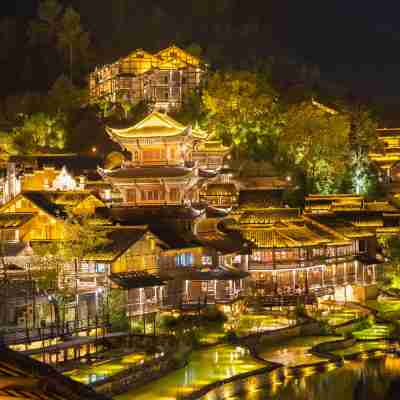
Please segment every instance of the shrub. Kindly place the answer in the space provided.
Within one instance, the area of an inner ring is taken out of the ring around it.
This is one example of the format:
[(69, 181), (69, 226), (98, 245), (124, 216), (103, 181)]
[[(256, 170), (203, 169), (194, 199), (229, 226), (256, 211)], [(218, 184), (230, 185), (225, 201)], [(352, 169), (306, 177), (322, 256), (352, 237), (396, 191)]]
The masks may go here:
[(209, 322), (216, 323), (214, 322), (223, 323), (227, 321), (227, 316), (220, 310), (217, 307), (213, 306), (208, 306), (203, 312), (202, 317), (205, 322)]
[(236, 332), (232, 330), (231, 330), (227, 332), (226, 337), (227, 341), (231, 342), (235, 342), (238, 338)]

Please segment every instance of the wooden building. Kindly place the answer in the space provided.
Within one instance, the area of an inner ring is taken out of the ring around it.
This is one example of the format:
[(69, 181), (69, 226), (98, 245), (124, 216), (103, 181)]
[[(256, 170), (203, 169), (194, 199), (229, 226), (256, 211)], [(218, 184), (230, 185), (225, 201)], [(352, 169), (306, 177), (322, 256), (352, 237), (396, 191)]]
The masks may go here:
[(141, 49), (137, 50), (113, 63), (96, 68), (89, 76), (89, 88), (91, 101), (95, 102), (104, 99), (113, 103), (126, 101), (135, 104), (142, 100), (149, 101), (154, 109), (168, 111), (179, 108), (185, 97), (200, 85), (203, 76), (206, 71), (206, 66), (196, 57), (175, 46), (171, 46), (155, 54), (151, 54)]
[(114, 141), (131, 154), (131, 160), (125, 162), (121, 168), (110, 170), (100, 170), (105, 180), (110, 183), (121, 192), (125, 205), (136, 206), (183, 205), (200, 202), (200, 189), (218, 175), (218, 170), (222, 167), (225, 157), (229, 153), (229, 149), (212, 141), (212, 146), (208, 147), (208, 135), (201, 130), (180, 124), (169, 116), (157, 112), (153, 112), (137, 124), (127, 129), (117, 129), (107, 128), (107, 132)]
[[(29, 191), (75, 191), (90, 190), (94, 189), (93, 184), (97, 183), (101, 179), (97, 172), (97, 167), (101, 165), (101, 160), (93, 156), (86, 156), (70, 153), (66, 154), (46, 154), (28, 155), (10, 156), (6, 166), (0, 179), (0, 204), (3, 204), (11, 200), (22, 192)], [(110, 188), (105, 186), (103, 182), (102, 187), (96, 187), (96, 192), (103, 198), (108, 201), (111, 196)]]
[(270, 305), (296, 304), (301, 296), (306, 296), (308, 302), (314, 302), (319, 297), (332, 296), (341, 292), (346, 286), (370, 284), (376, 281), (378, 272), (376, 267), (380, 262), (376, 257), (376, 237), (374, 233), (341, 220), (324, 220), (312, 214), (306, 216), (301, 214), (299, 210), (287, 208), (273, 208), (249, 209), (241, 208), (234, 214), (235, 222), (231, 222), (231, 227), (240, 230), (245, 238), (254, 244), (247, 262), (247, 270), (250, 274), (253, 286), (259, 294), (266, 296), (265, 301)]

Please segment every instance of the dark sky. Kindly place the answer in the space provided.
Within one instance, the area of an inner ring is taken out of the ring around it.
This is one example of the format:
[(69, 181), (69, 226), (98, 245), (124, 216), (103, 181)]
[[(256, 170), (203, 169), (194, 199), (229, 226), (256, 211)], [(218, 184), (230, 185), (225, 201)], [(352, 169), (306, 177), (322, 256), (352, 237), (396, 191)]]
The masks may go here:
[[(391, 98), (396, 102), (400, 102), (400, 1), (390, 0), (377, 1), (367, 0), (339, 0), (323, 1), (307, 0), (303, 1), (293, 0), (231, 0), (235, 10), (232, 15), (233, 24), (241, 24), (255, 19), (268, 26), (266, 30), (271, 36), (266, 42), (273, 41), (275, 46), (285, 52), (320, 66), (323, 77), (339, 81), (368, 96)], [(29, 16), (34, 14), (36, 0), (1, 0), (0, 9), (3, 15)], [(64, 3), (71, 3), (76, 7), (81, 7), (84, 20), (92, 19), (88, 12), (92, 13), (94, 19), (102, 5), (116, 0), (64, 0)], [(149, 1), (173, 12), (173, 7), (179, 7), (179, 2), (187, 4), (191, 0), (151, 0)], [(262, 50), (264, 38), (259, 36), (256, 45), (251, 44), (255, 51)], [(131, 0), (139, 4), (148, 4), (148, 0)], [(131, 12), (140, 12), (140, 6), (136, 6)], [(115, 29), (110, 24), (106, 29)], [(143, 32), (138, 31), (136, 35), (140, 36)], [(97, 24), (92, 21), (94, 30)], [(209, 37), (210, 42), (217, 39)], [(103, 40), (107, 35), (104, 31)], [(124, 37), (125, 42), (130, 38)]]

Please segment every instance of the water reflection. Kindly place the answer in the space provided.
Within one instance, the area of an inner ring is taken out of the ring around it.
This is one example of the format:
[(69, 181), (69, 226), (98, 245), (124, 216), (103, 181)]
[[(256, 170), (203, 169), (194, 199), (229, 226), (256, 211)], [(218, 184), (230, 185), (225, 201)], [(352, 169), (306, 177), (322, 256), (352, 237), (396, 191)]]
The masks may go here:
[(377, 360), (370, 360), (346, 363), (344, 367), (325, 373), (290, 380), (281, 385), (266, 389), (258, 390), (239, 397), (231, 397), (230, 400), (265, 400), (269, 399), (280, 400), (396, 400), (400, 399), (400, 358), (387, 357)]
[(223, 345), (207, 349), (194, 351), (190, 357), (188, 365), (181, 369), (174, 371), (160, 379), (153, 382), (138, 389), (134, 389), (120, 396), (115, 397), (120, 400), (173, 400), (180, 396), (189, 394), (193, 391), (218, 380), (225, 379), (238, 374), (255, 370), (266, 366), (251, 357), (248, 351), (243, 348), (229, 345)]

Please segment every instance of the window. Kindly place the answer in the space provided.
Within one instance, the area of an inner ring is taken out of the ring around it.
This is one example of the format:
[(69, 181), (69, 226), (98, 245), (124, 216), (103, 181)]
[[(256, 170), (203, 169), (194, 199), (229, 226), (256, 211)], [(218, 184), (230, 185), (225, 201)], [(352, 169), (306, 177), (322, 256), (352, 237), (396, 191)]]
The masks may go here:
[(136, 190), (134, 189), (129, 189), (131, 190), (127, 190), (126, 194), (127, 200), (127, 202), (135, 202), (136, 200)]
[(210, 256), (202, 256), (202, 264), (205, 265), (212, 265), (212, 257)]
[(367, 249), (366, 240), (359, 240), (359, 252), (365, 252)]
[(170, 191), (169, 195), (170, 199), (170, 201), (179, 201), (179, 190), (176, 188), (172, 188)]
[(161, 149), (151, 149), (153, 150), (147, 149), (149, 150), (143, 150), (142, 154), (143, 160), (144, 161), (159, 160), (162, 158), (162, 154)]
[(173, 71), (172, 74), (172, 81), (175, 82), (180, 82), (180, 77), (181, 75), (179, 71)]
[(96, 264), (95, 268), (95, 272), (98, 273), (105, 273), (106, 271), (106, 264), (100, 263), (102, 264)]
[(154, 190), (150, 190), (148, 191), (141, 191), (141, 195), (142, 201), (162, 201), (166, 198), (165, 197), (164, 191)]
[(5, 241), (13, 241), (17, 240), (17, 232), (14, 230), (2, 230), (1, 233), (1, 239)]
[(181, 254), (178, 254), (175, 258), (176, 267), (177, 266), (182, 266), (186, 267), (189, 266), (193, 266), (194, 262), (194, 257), (192, 253), (185, 253)]

